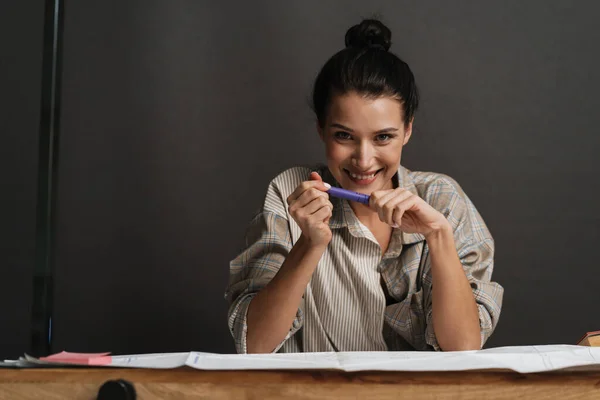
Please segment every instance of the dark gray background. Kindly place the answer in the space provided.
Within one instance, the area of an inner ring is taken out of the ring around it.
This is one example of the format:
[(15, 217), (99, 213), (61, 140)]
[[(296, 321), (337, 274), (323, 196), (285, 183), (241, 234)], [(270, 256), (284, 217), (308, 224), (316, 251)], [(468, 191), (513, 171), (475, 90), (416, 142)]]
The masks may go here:
[[(574, 343), (585, 331), (600, 329), (597, 248), (599, 220), (597, 212), (600, 138), (597, 134), (600, 80), (597, 72), (600, 4), (594, 1), (381, 1), (213, 2), (160, 0), (100, 1), (67, 1), (65, 18), (55, 286), (54, 350), (105, 351), (120, 353), (190, 350), (229, 352), (234, 348), (226, 325), (226, 304), (222, 296), (228, 280), (228, 262), (241, 250), (246, 224), (260, 205), (270, 178), (289, 166), (324, 161), (324, 154), (308, 104), (312, 82), (325, 60), (342, 47), (345, 30), (363, 18), (378, 14), (393, 32), (392, 50), (410, 63), (423, 97), (412, 141), (405, 150), (403, 164), (410, 169), (444, 172), (457, 180), (477, 206), (495, 237), (497, 249), (494, 279), (506, 287), (501, 322), (487, 346), (560, 343)], [(17, 205), (20, 220), (31, 221), (27, 203)], [(13, 138), (11, 145), (25, 153), (30, 151)], [(25, 127), (17, 118), (8, 127)]]
[(40, 1), (28, 0), (3, 1), (0, 6), (0, 220), (0, 360), (17, 357), (29, 350), (36, 223), (36, 211), (38, 152), (38, 131), (40, 114), (42, 65), (44, 4)]

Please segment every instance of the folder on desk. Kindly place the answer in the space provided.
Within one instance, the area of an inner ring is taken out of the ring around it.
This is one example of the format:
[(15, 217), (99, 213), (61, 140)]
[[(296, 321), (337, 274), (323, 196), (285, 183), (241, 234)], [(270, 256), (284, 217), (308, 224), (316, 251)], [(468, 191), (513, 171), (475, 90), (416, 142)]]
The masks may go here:
[(577, 345), (586, 346), (596, 347), (600, 347), (600, 331), (593, 331), (595, 332), (589, 332), (587, 333), (578, 341)]

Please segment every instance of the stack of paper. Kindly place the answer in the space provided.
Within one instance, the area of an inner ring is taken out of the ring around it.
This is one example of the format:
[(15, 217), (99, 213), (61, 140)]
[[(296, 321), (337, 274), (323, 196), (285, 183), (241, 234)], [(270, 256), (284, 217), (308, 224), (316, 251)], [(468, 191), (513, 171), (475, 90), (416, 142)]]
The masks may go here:
[(454, 371), (477, 370), (510, 370), (522, 373), (546, 372), (569, 369), (584, 370), (600, 370), (600, 348), (566, 345), (548, 345), (546, 346), (522, 346), (494, 348), (477, 351), (451, 352), (356, 352), (324, 353), (258, 354), (245, 355), (192, 352), (111, 356), (107, 353), (94, 354), (68, 353), (64, 352), (51, 356), (38, 359), (27, 355), (19, 360), (12, 361), (8, 360), (2, 365), (6, 367), (37, 367), (82, 366), (169, 369), (187, 366), (202, 370), (337, 370), (350, 372), (363, 371)]

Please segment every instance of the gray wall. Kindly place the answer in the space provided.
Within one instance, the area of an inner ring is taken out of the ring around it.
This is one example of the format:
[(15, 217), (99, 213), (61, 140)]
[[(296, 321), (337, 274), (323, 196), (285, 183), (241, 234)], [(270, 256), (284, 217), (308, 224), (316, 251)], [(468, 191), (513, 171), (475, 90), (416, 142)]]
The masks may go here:
[(377, 12), (393, 31), (393, 49), (411, 65), (421, 89), (424, 107), (417, 114), (416, 133), (405, 152), (404, 165), (412, 169), (444, 172), (458, 180), (479, 209), (497, 241), (495, 278), (506, 290), (500, 325), (488, 346), (575, 342), (584, 331), (600, 328), (597, 310), (599, 273), (594, 255), (598, 233), (597, 206), (600, 138), (597, 134), (600, 78), (597, 72), (600, 31), (596, 26), (600, 4), (594, 1), (459, 1), (241, 2), (237, 4), (193, 1), (78, 1), (66, 3), (57, 228), (54, 350), (133, 352), (193, 350), (224, 352), (234, 351), (227, 327), (223, 293), (228, 277), (228, 263), (242, 247), (245, 226), (261, 202), (268, 181), (285, 167), (321, 161), (324, 156), (307, 103), (314, 77), (327, 58), (342, 47), (346, 28)]
[(41, 95), (44, 3), (39, 1), (25, 0), (3, 1), (0, 10), (0, 48), (2, 52), (0, 59), (0, 328), (0, 359), (17, 357), (30, 349), (31, 308), (34, 262), (37, 183), (38, 135)]

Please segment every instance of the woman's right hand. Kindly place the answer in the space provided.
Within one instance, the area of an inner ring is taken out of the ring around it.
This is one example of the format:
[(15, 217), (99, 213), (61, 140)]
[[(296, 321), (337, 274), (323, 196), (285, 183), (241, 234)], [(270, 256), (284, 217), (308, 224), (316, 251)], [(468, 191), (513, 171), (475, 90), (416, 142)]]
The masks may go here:
[(310, 176), (311, 180), (302, 182), (287, 199), (289, 213), (297, 223), (301, 229), (303, 235), (311, 246), (326, 247), (332, 239), (332, 233), (329, 226), (329, 221), (332, 215), (333, 205), (329, 200), (329, 196), (326, 191), (331, 187), (327, 183), (323, 182), (319, 174), (312, 171)]

